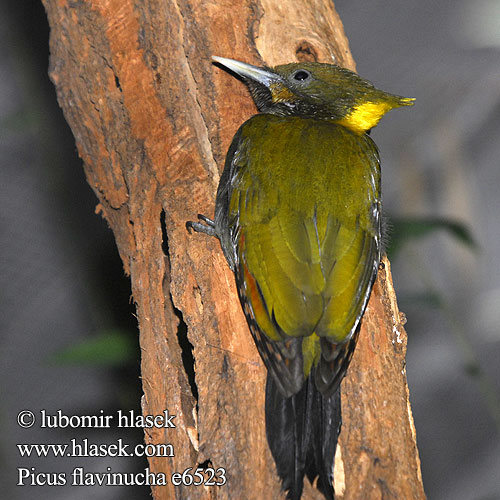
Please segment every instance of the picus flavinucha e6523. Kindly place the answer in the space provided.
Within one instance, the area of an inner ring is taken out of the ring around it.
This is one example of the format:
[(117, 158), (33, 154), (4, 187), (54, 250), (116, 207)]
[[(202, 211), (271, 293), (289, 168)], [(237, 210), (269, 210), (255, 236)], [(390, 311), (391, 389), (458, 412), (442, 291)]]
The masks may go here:
[(380, 169), (378, 150), (368, 133), (386, 112), (394, 108), (413, 104), (413, 99), (392, 95), (377, 89), (353, 72), (335, 65), (316, 63), (293, 63), (270, 68), (262, 68), (226, 58), (214, 57), (214, 61), (237, 75), (247, 84), (259, 112), (240, 127), (229, 149), (217, 193), (214, 220), (199, 215), (201, 222), (188, 222), (188, 227), (217, 237), (230, 267), (235, 273), (239, 296), (253, 337), (268, 371), (266, 390), (266, 434), (288, 500), (300, 500), (305, 475), (312, 482), (318, 477), (316, 485), (327, 499), (333, 499), (333, 463), (341, 423), (339, 386), (353, 354), (362, 318), (376, 277), (381, 255), (381, 214)]

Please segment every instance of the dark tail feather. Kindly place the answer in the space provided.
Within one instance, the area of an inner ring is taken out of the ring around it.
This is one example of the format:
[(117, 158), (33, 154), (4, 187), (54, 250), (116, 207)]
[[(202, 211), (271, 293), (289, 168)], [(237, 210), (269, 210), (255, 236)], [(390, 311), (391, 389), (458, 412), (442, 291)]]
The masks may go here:
[(303, 488), (303, 479), (306, 474), (311, 483), (318, 477), (317, 487), (328, 500), (334, 500), (334, 490), (332, 485), (334, 457), (341, 425), (341, 412), (340, 389), (327, 399), (316, 388), (313, 370), (299, 392), (292, 397), (284, 398), (279, 391), (272, 375), (268, 372), (266, 388), (266, 432), (269, 445), (277, 467), (278, 474), (282, 481), (283, 489), (287, 491), (287, 500), (300, 500)]

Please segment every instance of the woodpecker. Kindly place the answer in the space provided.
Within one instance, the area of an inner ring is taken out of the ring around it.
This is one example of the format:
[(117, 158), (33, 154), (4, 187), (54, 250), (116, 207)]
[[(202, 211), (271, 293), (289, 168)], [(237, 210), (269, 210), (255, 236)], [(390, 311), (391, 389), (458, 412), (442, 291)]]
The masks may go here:
[(223, 57), (213, 57), (214, 62), (233, 73), (247, 85), (259, 112), (239, 128), (230, 145), (217, 192), (214, 219), (199, 215), (199, 222), (187, 222), (187, 228), (217, 237), (230, 267), (235, 275), (239, 297), (252, 335), (267, 370), (265, 417), (267, 438), (287, 500), (301, 500), (305, 475), (328, 500), (334, 500), (333, 475), (334, 457), (341, 426), (340, 385), (354, 352), (362, 319), (377, 273), (382, 252), (380, 165), (378, 148), (368, 134), (385, 113), (396, 107), (412, 105), (414, 100), (381, 91), (352, 71), (335, 65), (311, 62), (295, 63), (263, 68)]

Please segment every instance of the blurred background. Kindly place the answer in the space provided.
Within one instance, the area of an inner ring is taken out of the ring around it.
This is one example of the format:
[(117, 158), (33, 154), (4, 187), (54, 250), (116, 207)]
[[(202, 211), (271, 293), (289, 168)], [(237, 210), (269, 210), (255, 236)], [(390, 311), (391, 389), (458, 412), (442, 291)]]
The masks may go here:
[[(391, 225), (392, 243), (389, 247), (400, 307), (407, 315), (408, 349), (407, 368), (425, 489), (430, 500), (500, 500), (500, 223), (500, 167), (500, 0), (420, 0), (338, 0), (335, 5), (342, 19), (360, 75), (389, 92), (417, 98), (416, 106), (391, 112), (371, 134), (382, 152), (384, 207)], [(102, 218), (93, 213), (98, 200), (86, 183), (70, 130), (64, 121), (48, 76), (48, 25), (39, 0), (0, 3), (0, 34), (4, 49), (0, 53), (0, 265), (2, 330), (0, 352), (1, 399), (0, 408), (0, 481), (3, 497), (13, 499), (150, 498), (149, 488), (86, 488), (15, 486), (18, 467), (35, 467), (36, 472), (70, 471), (78, 465), (93, 471), (140, 471), (147, 462), (128, 458), (72, 459), (20, 458), (15, 443), (63, 443), (76, 436), (96, 442), (115, 442), (119, 437), (132, 444), (141, 443), (142, 430), (126, 433), (110, 430), (20, 429), (15, 416), (23, 409), (55, 411), (59, 409), (69, 415), (115, 414), (117, 409), (140, 411), (139, 351), (129, 289), (111, 233)]]

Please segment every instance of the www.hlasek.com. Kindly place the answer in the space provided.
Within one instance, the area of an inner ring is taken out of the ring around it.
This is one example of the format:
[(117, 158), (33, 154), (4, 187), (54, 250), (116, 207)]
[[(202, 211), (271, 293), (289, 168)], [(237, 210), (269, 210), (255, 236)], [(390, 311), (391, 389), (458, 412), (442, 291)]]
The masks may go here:
[[(167, 485), (169, 481), (175, 486), (223, 486), (226, 482), (225, 469), (208, 467), (188, 468), (181, 472), (174, 472), (168, 477), (164, 472), (152, 472), (147, 468), (137, 473), (115, 472), (109, 465), (104, 472), (87, 471), (82, 467), (75, 467), (70, 473), (41, 471), (33, 467), (18, 467), (17, 486), (118, 486), (141, 485), (158, 486)], [(119, 439), (112, 443), (95, 443), (85, 439), (71, 439), (68, 443), (46, 444), (16, 444), (21, 458), (32, 457), (130, 457), (134, 456), (147, 457), (175, 457), (173, 445), (168, 443), (142, 443), (134, 446)], [(113, 422), (119, 428), (133, 427), (150, 428), (175, 428), (174, 417), (166, 409), (161, 415), (149, 415), (135, 414), (133, 410), (125, 413), (119, 410), (116, 415), (105, 415), (101, 409), (100, 415), (65, 415), (60, 409), (52, 415), (41, 409), (39, 418), (30, 410), (22, 410), (17, 417), (19, 427), (30, 428), (38, 421), (40, 428), (109, 428)]]

